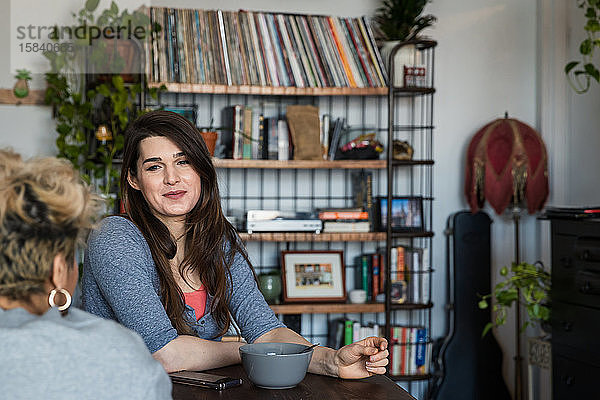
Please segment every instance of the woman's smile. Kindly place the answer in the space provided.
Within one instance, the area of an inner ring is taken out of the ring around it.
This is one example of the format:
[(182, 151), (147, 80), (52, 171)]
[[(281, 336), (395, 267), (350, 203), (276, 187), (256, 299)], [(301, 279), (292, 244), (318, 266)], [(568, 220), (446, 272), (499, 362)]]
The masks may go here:
[(168, 198), (172, 200), (177, 200), (183, 197), (187, 192), (188, 191), (180, 190), (174, 190), (176, 191), (171, 191), (167, 193), (166, 192), (163, 196)]

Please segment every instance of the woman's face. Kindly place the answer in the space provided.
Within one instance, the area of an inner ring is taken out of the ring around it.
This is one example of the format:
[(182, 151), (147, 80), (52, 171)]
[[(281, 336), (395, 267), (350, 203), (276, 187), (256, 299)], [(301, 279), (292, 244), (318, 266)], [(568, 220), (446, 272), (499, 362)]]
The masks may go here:
[(175, 218), (179, 220), (195, 207), (200, 197), (201, 191), (201, 182), (200, 177), (188, 161), (186, 156), (176, 144), (166, 137), (158, 136), (145, 138), (139, 144), (140, 157), (137, 161), (137, 176), (128, 175), (128, 182), (133, 188), (141, 191), (150, 208), (155, 216), (165, 223)]

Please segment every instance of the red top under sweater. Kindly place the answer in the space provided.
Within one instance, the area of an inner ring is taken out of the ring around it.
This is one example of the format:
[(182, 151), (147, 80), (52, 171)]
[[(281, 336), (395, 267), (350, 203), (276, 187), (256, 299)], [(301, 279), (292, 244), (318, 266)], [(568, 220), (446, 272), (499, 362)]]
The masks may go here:
[(194, 292), (184, 293), (184, 297), (185, 303), (194, 309), (196, 315), (196, 319), (199, 320), (204, 315), (206, 303), (206, 297), (207, 299), (205, 287), (203, 286)]

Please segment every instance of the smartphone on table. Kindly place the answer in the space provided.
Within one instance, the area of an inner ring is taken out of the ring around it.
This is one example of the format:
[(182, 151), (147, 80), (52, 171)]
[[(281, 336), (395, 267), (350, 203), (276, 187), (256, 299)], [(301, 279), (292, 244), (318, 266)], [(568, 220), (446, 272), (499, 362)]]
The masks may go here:
[(192, 371), (180, 371), (178, 372), (168, 373), (173, 383), (179, 383), (203, 387), (218, 390), (223, 390), (229, 388), (238, 386), (242, 384), (242, 378), (233, 378), (224, 376)]

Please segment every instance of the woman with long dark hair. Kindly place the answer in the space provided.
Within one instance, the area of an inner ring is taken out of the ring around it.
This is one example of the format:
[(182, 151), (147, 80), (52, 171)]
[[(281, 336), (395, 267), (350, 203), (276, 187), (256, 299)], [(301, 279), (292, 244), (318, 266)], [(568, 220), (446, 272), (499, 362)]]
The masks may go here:
[[(238, 351), (241, 342), (223, 342), (218, 339), (229, 330), (232, 318), (247, 342), (291, 342), (310, 344), (304, 338), (283, 325), (268, 306), (259, 290), (247, 253), (234, 228), (227, 220), (222, 211), (216, 173), (206, 146), (198, 131), (189, 121), (178, 114), (166, 111), (155, 111), (143, 115), (133, 122), (126, 134), (121, 179), (122, 196), (129, 218), (109, 217), (89, 236), (82, 287), (84, 309), (98, 315), (116, 320), (141, 334), (151, 352), (167, 371), (209, 369), (241, 362)], [(358, 378), (385, 373), (388, 353), (386, 339), (372, 337), (336, 350), (320, 346), (314, 353), (308, 371), (349, 378)]]

